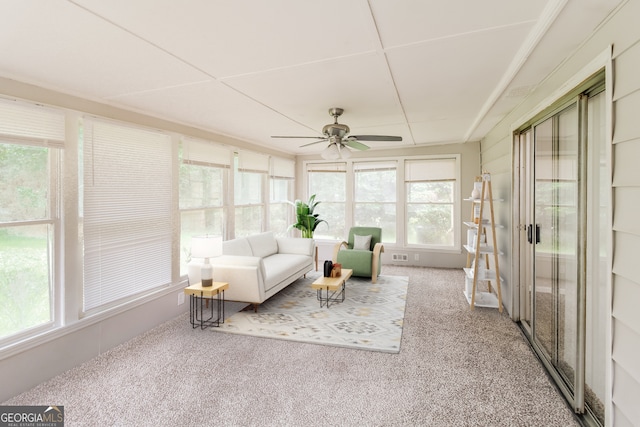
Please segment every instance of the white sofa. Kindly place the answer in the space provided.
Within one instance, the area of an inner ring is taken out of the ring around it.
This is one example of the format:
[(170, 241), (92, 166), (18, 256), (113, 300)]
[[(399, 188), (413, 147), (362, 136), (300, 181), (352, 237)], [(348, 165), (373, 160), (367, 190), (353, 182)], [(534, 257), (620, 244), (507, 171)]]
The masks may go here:
[(260, 304), (314, 268), (314, 255), (315, 245), (313, 239), (286, 237), (277, 237), (271, 232), (267, 232), (245, 237), (223, 242), (223, 256), (210, 259), (213, 269), (213, 281), (228, 282), (230, 287), (225, 292), (225, 300), (246, 302), (254, 304), (255, 309)]

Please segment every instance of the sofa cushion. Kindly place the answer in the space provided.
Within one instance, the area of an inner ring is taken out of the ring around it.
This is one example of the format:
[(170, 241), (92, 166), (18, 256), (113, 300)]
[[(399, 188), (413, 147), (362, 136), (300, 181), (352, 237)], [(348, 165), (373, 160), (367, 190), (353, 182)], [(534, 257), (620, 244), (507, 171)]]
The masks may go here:
[(310, 257), (304, 255), (286, 254), (275, 254), (262, 259), (265, 271), (265, 291), (267, 291), (278, 284), (294, 275), (299, 274), (300, 270), (306, 267), (311, 267), (312, 263)]
[(251, 247), (247, 239), (245, 238), (240, 238), (236, 239), (230, 240), (223, 242), (223, 254), (226, 255), (247, 256), (252, 254)]
[(255, 256), (264, 258), (277, 253), (278, 251), (278, 247), (276, 239), (273, 232), (266, 232), (247, 237), (250, 246), (252, 251), (252, 255)]
[(278, 246), (278, 254), (296, 254), (307, 255), (313, 258), (315, 247), (315, 242), (313, 239), (307, 238), (280, 237), (276, 239)]

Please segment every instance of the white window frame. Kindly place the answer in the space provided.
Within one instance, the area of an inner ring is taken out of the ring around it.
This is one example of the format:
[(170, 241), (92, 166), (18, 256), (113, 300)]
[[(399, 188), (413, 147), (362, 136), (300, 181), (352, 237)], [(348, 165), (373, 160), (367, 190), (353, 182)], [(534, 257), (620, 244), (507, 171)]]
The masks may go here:
[(412, 161), (436, 161), (440, 159), (455, 159), (454, 193), (452, 205), (453, 207), (453, 243), (451, 246), (447, 245), (423, 244), (408, 244), (408, 210), (405, 208), (404, 221), (404, 247), (412, 249), (423, 249), (436, 250), (440, 252), (452, 252), (459, 253), (461, 245), (461, 183), (461, 154), (445, 154), (443, 155), (435, 155), (408, 157), (404, 159), (403, 166), (404, 178), (403, 183), (403, 192), (404, 206), (408, 205), (407, 198), (407, 183), (412, 181), (406, 175), (406, 163)]
[[(182, 221), (184, 213), (196, 213), (211, 210), (220, 210), (222, 215), (222, 230), (209, 230), (203, 225), (202, 234), (213, 234), (226, 236), (227, 229), (229, 196), (229, 185), (233, 151), (225, 145), (209, 141), (186, 137), (181, 137), (181, 144), (180, 165), (191, 165), (221, 170), (222, 175), (222, 186), (221, 190), (222, 201), (220, 205), (195, 206), (184, 207), (179, 205), (179, 210), (181, 229), (185, 227)], [(180, 277), (187, 274), (186, 266), (190, 260), (191, 236), (184, 239), (180, 232)], [(178, 184), (178, 193), (180, 192), (181, 175), (179, 171)]]
[[(382, 160), (372, 159), (358, 161), (354, 160), (352, 164), (353, 178), (353, 198), (352, 202), (353, 218), (352, 222), (355, 226), (357, 222), (356, 213), (356, 204), (365, 204), (393, 206), (395, 213), (394, 231), (396, 236), (393, 241), (387, 239), (388, 234), (382, 231), (382, 242), (387, 245), (396, 245), (399, 237), (397, 224), (398, 222), (398, 201), (399, 197), (398, 190), (398, 160)], [(365, 202), (356, 200), (357, 184), (357, 174), (361, 171), (366, 171), (370, 172), (377, 171), (388, 171), (392, 169), (395, 173), (395, 200), (382, 202)], [(379, 225), (371, 223), (369, 224), (360, 224), (360, 226), (369, 226), (374, 227)]]
[[(349, 190), (352, 186), (352, 173), (351, 162), (343, 161), (310, 161), (304, 163), (304, 172), (305, 192), (304, 201), (306, 202), (312, 194), (310, 188), (311, 183), (309, 177), (309, 172), (323, 172), (332, 173), (332, 172), (345, 174), (345, 196), (344, 201), (336, 200), (323, 200), (322, 197), (317, 197), (315, 201), (320, 203), (314, 212), (320, 214), (319, 218), (327, 221), (327, 224), (320, 224), (315, 232), (324, 240), (340, 240), (345, 239), (352, 222), (352, 194)], [(344, 204), (344, 236), (338, 235), (328, 236), (321, 234), (329, 227), (330, 231), (332, 226), (331, 221), (322, 215), (322, 210), (327, 206), (321, 203), (340, 203)]]
[[(293, 223), (294, 219), (293, 207), (289, 204), (293, 201), (295, 185), (295, 161), (278, 157), (271, 157), (269, 167), (269, 177), (268, 181), (269, 191), (269, 196), (267, 210), (267, 229), (272, 231), (279, 236), (292, 236), (292, 231), (288, 229), (289, 225)], [(272, 211), (275, 206), (281, 206), (285, 211), (285, 221), (287, 225), (283, 230), (278, 229), (274, 229), (274, 225), (272, 219), (273, 212)], [(286, 193), (286, 198), (283, 200), (275, 198), (273, 189), (276, 181), (285, 181), (287, 186)]]
[(36, 225), (48, 225), (50, 238), (48, 243), (49, 261), (48, 267), (49, 291), (49, 321), (16, 332), (1, 338), (0, 342), (3, 346), (26, 340), (40, 335), (61, 325), (63, 312), (61, 271), (63, 259), (60, 257), (63, 231), (61, 221), (61, 197), (63, 193), (61, 186), (61, 154), (65, 146), (65, 115), (63, 110), (48, 107), (18, 100), (2, 98), (0, 102), (0, 142), (10, 144), (47, 148), (49, 172), (48, 179), (48, 201), (47, 214), (45, 218), (27, 219), (0, 223), (0, 228)]
[[(255, 231), (261, 232), (267, 229), (266, 223), (268, 219), (267, 211), (268, 197), (268, 185), (269, 157), (261, 153), (243, 150), (239, 150), (234, 153), (233, 193), (233, 212), (229, 216), (233, 216), (233, 235), (229, 238), (244, 237), (237, 232), (238, 225), (236, 219), (237, 210), (245, 208), (250, 208), (259, 207), (261, 215), (260, 229)], [(239, 184), (237, 179), (241, 173), (251, 173), (260, 174), (261, 178), (259, 188), (259, 202), (239, 204), (235, 196), (236, 192), (236, 186)]]

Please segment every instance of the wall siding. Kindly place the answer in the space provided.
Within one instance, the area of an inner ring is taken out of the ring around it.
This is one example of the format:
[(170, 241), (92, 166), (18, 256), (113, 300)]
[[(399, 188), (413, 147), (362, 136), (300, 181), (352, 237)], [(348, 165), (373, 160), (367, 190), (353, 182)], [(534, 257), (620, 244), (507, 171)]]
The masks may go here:
[[(632, 425), (640, 425), (640, 409), (637, 399), (640, 394), (640, 368), (637, 361), (640, 350), (640, 317), (637, 313), (637, 306), (632, 309), (627, 301), (640, 301), (640, 282), (637, 278), (637, 250), (640, 244), (640, 230), (637, 213), (640, 208), (640, 172), (637, 163), (640, 151), (640, 125), (638, 119), (640, 108), (640, 83), (637, 72), (640, 67), (640, 29), (636, 25), (623, 32), (634, 34), (635, 38), (633, 42), (625, 35), (627, 42), (632, 42), (627, 49), (622, 50), (614, 58), (614, 109), (613, 152), (614, 162), (613, 187), (614, 208), (613, 213), (614, 269), (613, 284), (613, 405)], [(633, 1), (636, 17), (640, 15), (639, 1)]]
[(638, 166), (638, 159), (640, 159), (640, 138), (618, 143), (614, 142), (613, 161), (615, 168), (613, 176), (613, 187), (630, 187), (637, 186), (640, 181), (640, 169)]
[[(637, 363), (637, 355), (640, 350), (640, 316), (637, 309), (637, 303), (640, 299), (640, 282), (637, 278), (637, 249), (640, 245), (640, 228), (637, 214), (640, 210), (640, 169), (637, 162), (640, 157), (640, 124), (638, 113), (640, 109), (640, 80), (637, 76), (640, 68), (640, 28), (636, 22), (640, 12), (640, 0), (630, 0), (623, 5), (571, 56), (552, 73), (520, 106), (510, 113), (489, 132), (481, 144), (482, 168), (494, 173), (505, 168), (512, 170), (511, 150), (512, 146), (511, 131), (545, 107), (545, 101), (553, 102), (551, 98), (571, 89), (566, 84), (609, 46), (612, 46), (613, 73), (613, 144), (612, 148), (613, 180), (612, 190), (613, 202), (613, 226), (611, 233), (613, 245), (612, 298), (612, 357), (610, 361), (611, 370), (608, 425), (623, 426), (640, 425), (640, 408), (637, 404), (637, 397), (640, 393), (640, 370)], [(514, 203), (510, 198), (511, 192), (506, 192), (507, 202), (499, 206), (498, 218), (508, 224)], [(511, 265), (515, 254), (507, 253), (501, 265)], [(511, 226), (502, 232), (509, 236), (498, 239), (511, 240)], [(508, 188), (499, 178), (501, 193)]]

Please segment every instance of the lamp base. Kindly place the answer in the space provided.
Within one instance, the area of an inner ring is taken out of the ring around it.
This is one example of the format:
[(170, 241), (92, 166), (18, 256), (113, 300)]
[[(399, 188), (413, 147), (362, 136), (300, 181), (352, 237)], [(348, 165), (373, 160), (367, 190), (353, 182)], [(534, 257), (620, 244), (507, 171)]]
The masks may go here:
[(202, 279), (201, 283), (202, 287), (211, 287), (213, 283), (213, 279)]

